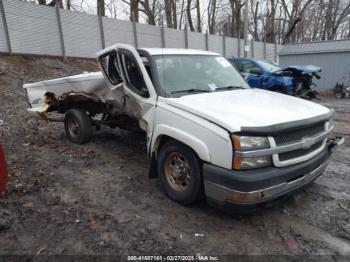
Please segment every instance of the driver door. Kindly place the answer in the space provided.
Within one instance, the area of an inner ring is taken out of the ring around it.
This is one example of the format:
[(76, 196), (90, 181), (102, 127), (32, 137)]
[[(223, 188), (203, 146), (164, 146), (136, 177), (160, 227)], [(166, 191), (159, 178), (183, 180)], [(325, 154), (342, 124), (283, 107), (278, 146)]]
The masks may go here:
[(129, 116), (137, 120), (141, 129), (147, 132), (147, 140), (149, 143), (153, 130), (153, 125), (156, 100), (156, 93), (149, 75), (136, 49), (130, 45), (120, 44), (116, 44), (111, 52), (116, 53), (115, 62), (115, 70), (121, 78), (121, 82), (116, 85), (112, 82), (114, 86), (112, 89), (115, 95), (115, 98), (121, 109), (125, 113)]
[(135, 118), (138, 120), (140, 128), (147, 132), (148, 141), (150, 140), (153, 130), (154, 115), (156, 102), (156, 95), (154, 87), (147, 71), (143, 63), (141, 58), (137, 52), (132, 46), (119, 44), (121, 45), (117, 45), (117, 63), (120, 70), (124, 85), (123, 86), (123, 90), (124, 94), (121, 98), (121, 103), (125, 112), (130, 116)]

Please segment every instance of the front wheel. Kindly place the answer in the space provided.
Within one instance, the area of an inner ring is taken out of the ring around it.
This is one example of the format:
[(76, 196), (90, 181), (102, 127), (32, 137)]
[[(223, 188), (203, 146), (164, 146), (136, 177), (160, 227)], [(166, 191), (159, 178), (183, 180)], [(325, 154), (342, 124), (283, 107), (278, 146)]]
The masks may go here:
[(66, 136), (70, 142), (77, 144), (82, 144), (86, 143), (90, 141), (92, 137), (92, 132), (93, 130), (91, 120), (84, 110), (76, 109), (70, 109), (70, 110), (66, 112), (64, 122)]
[(172, 140), (163, 145), (160, 151), (157, 163), (158, 172), (161, 184), (167, 195), (175, 201), (183, 205), (188, 205), (193, 204), (203, 198), (203, 185), (200, 164), (197, 156), (190, 148), (183, 144), (174, 140)]

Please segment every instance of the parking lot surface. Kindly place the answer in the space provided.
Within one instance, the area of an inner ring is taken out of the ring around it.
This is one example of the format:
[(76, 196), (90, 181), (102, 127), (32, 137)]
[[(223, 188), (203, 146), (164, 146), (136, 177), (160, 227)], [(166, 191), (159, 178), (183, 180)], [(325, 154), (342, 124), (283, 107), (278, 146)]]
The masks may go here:
[(0, 56), (0, 119), (4, 121), (0, 127), (0, 141), (5, 151), (9, 168), (10, 182), (5, 196), (0, 199), (0, 217), (9, 219), (14, 223), (9, 230), (0, 232), (0, 254), (20, 254), (41, 255), (58, 254), (81, 255), (150, 255), (171, 254), (175, 255), (272, 254), (346, 254), (350, 255), (350, 99), (323, 98), (318, 102), (336, 109), (336, 132), (346, 138), (345, 144), (332, 156), (329, 166), (323, 175), (303, 191), (284, 202), (268, 208), (244, 215), (227, 214), (209, 207), (205, 202), (189, 207), (180, 206), (166, 197), (157, 180), (148, 178), (149, 161), (146, 156), (145, 138), (143, 134), (116, 129), (103, 128), (95, 134), (92, 142), (82, 146), (71, 144), (66, 140), (62, 123), (44, 123), (31, 119), (26, 111), (27, 106), (21, 86), (23, 82), (32, 82), (97, 69), (94, 61), (36, 57)]

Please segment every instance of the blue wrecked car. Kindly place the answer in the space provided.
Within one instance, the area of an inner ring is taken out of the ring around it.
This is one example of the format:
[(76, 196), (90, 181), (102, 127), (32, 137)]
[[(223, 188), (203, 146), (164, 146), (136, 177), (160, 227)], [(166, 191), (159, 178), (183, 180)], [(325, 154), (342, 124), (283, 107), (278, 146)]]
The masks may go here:
[(235, 67), (247, 81), (251, 87), (259, 88), (291, 95), (310, 100), (317, 97), (316, 84), (313, 83), (313, 77), (320, 78), (321, 68), (313, 65), (300, 65), (290, 66), (282, 68), (274, 64), (266, 61), (248, 58), (230, 57), (226, 57)]

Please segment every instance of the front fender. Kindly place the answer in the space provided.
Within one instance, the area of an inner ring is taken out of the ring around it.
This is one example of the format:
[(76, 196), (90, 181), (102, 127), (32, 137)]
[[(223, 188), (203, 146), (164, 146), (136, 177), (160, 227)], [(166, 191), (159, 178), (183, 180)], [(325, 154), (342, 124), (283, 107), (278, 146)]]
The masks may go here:
[(156, 152), (159, 144), (160, 138), (164, 135), (175, 139), (183, 143), (188, 146), (193, 150), (194, 150), (200, 159), (204, 161), (209, 162), (211, 160), (208, 148), (204, 142), (200, 140), (196, 137), (191, 134), (170, 126), (162, 124), (160, 124), (155, 129), (151, 145), (151, 151), (152, 153)]

